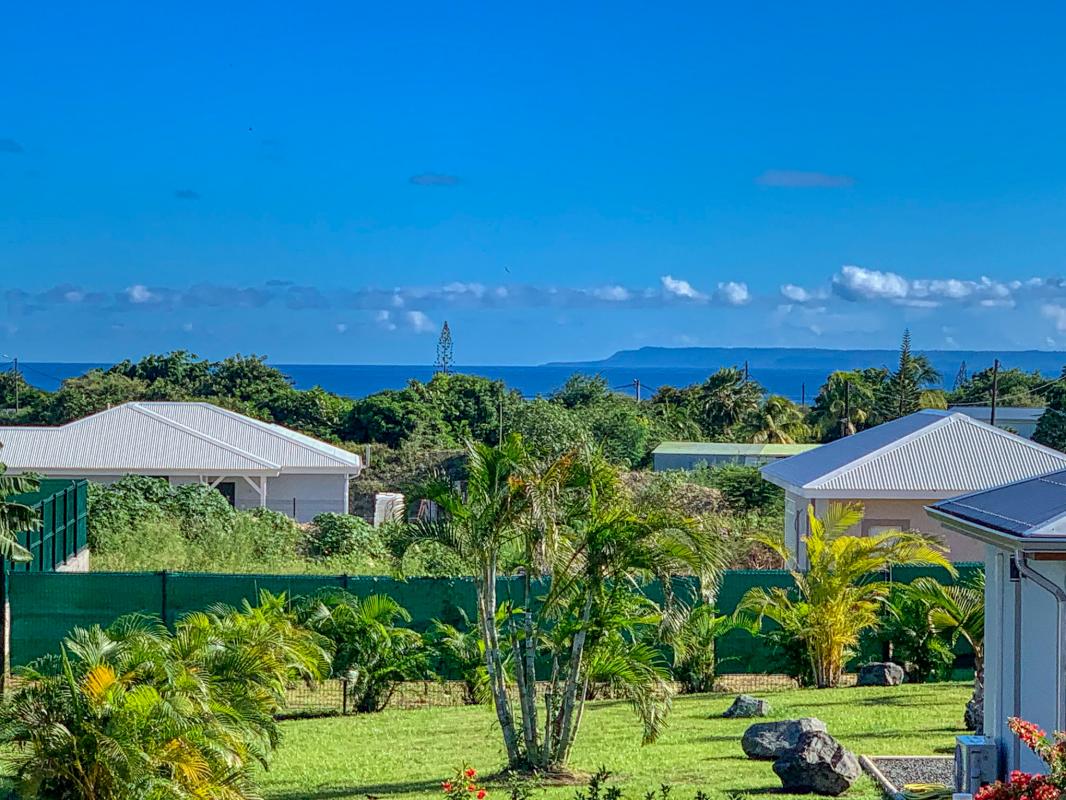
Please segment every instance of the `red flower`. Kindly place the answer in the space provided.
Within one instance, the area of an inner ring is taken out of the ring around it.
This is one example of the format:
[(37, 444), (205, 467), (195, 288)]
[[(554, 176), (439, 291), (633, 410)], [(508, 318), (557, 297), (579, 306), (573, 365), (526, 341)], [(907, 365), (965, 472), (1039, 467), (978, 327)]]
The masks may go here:
[(445, 792), (450, 792), (452, 789), (452, 785), (450, 781), (442, 781), (442, 790)]
[[(476, 796), (477, 800), (484, 800), (487, 794), (485, 790), (479, 790)], [(1038, 800), (1042, 800), (1039, 797)]]
[(472, 779), (477, 775), (476, 770), (472, 768), (468, 768), (465, 772), (466, 777)]
[(475, 792), (477, 788), (474, 784), (470, 784), (469, 786), (468, 784), (467, 790), (470, 792)]

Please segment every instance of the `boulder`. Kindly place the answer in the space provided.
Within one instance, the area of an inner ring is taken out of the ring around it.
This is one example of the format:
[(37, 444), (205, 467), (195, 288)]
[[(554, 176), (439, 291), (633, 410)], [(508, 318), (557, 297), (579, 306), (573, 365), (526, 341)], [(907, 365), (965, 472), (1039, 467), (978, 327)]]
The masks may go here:
[(721, 716), (725, 718), (739, 718), (766, 717), (771, 711), (771, 707), (768, 701), (743, 694), (737, 696), (730, 707)]
[(774, 761), (773, 770), (782, 781), (783, 789), (788, 792), (803, 793), (813, 792), (820, 795), (837, 796), (847, 791), (860, 776), (862, 771), (857, 757), (824, 731), (813, 731), (802, 734), (796, 746)]
[(898, 686), (904, 681), (904, 671), (902, 667), (890, 662), (878, 662), (865, 665), (860, 668), (857, 681), (857, 686)]
[(767, 760), (775, 760), (795, 747), (803, 735), (809, 732), (826, 732), (826, 725), (820, 719), (810, 717), (793, 720), (787, 720), (752, 724), (743, 734), (741, 744), (744, 752), (750, 759)]
[(964, 724), (967, 729), (979, 733), (983, 732), (983, 719), (984, 713), (983, 692), (979, 693), (975, 692), (966, 705), (964, 716)]

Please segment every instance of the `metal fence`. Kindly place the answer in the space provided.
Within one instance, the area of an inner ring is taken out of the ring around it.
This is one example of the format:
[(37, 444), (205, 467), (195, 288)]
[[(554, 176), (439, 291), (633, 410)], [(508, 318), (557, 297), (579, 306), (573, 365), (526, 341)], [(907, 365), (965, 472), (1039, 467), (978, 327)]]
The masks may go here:
[(18, 541), (33, 554), (32, 561), (10, 564), (10, 571), (18, 573), (51, 573), (73, 560), (87, 547), (87, 482), (83, 480), (42, 479), (38, 491), (28, 494), (13, 496), (11, 500), (33, 507), (39, 512), (40, 524), (36, 529), (17, 533)]

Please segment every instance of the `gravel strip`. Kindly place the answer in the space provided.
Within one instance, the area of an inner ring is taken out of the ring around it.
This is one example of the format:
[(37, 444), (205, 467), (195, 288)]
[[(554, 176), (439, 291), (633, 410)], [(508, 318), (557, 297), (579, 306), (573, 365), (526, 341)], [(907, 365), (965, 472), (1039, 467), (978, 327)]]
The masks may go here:
[(952, 756), (938, 757), (869, 757), (884, 777), (900, 792), (905, 784), (914, 783), (941, 783), (951, 786), (954, 781), (954, 760)]

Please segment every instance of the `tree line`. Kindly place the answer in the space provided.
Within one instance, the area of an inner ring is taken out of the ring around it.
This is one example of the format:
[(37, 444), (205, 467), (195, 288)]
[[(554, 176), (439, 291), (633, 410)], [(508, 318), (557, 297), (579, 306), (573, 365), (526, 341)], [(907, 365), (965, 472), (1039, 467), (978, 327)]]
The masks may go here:
[(1054, 447), (1066, 448), (1066, 387), (1036, 371), (984, 369), (970, 373), (963, 363), (950, 389), (941, 388), (942, 377), (923, 354), (912, 351), (909, 333), (904, 333), (897, 364), (831, 372), (809, 406), (769, 392), (743, 370), (726, 366), (689, 387), (662, 387), (644, 402), (613, 391), (602, 377), (575, 374), (553, 393), (528, 399), (498, 380), (441, 370), (430, 381), (411, 380), (405, 388), (384, 390), (356, 400), (316, 387), (299, 391), (288, 377), (257, 355), (236, 355), (214, 362), (181, 350), (120, 363), (65, 380), (55, 392), (42, 391), (11, 370), (0, 374), (0, 413), (4, 424), (58, 425), (125, 402), (140, 400), (205, 400), (333, 442), (431, 450), (458, 449), (467, 439), (496, 446), (511, 433), (519, 433), (531, 450), (544, 457), (558, 455), (582, 439), (599, 445), (612, 462), (632, 469), (648, 464), (652, 448), (663, 440), (701, 440), (761, 443), (825, 442), (925, 408), (988, 404), (995, 384), (999, 405), (1048, 407), (1035, 438)]

